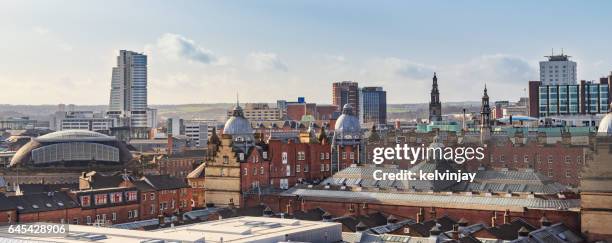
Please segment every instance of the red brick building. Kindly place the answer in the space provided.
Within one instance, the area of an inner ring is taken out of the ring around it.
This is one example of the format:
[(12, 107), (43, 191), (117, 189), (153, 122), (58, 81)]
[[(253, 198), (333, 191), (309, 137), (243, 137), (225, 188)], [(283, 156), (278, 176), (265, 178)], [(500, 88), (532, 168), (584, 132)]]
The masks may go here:
[(270, 161), (269, 178), (271, 187), (281, 189), (286, 189), (302, 181), (319, 181), (331, 175), (331, 147), (326, 138), (321, 138), (321, 141), (314, 139), (310, 141), (301, 142), (294, 139), (284, 140), (277, 139), (273, 140), (269, 140), (268, 145), (270, 156)]
[(76, 191), (74, 196), (81, 206), (81, 210), (80, 214), (71, 219), (70, 223), (77, 224), (98, 224), (109, 225), (134, 221), (141, 220), (139, 207), (140, 209), (139, 191), (134, 187), (128, 187), (126, 188), (110, 188), (90, 190)]
[(179, 178), (186, 178), (187, 174), (204, 161), (206, 154), (206, 150), (186, 150), (179, 152), (171, 153), (162, 157), (158, 162), (158, 173), (161, 175), (168, 175)]
[(12, 200), (9, 200), (4, 194), (0, 194), (0, 225), (3, 225), (10, 224), (14, 223), (17, 219), (16, 207)]
[(192, 198), (191, 189), (184, 180), (166, 175), (145, 175), (140, 180), (145, 182), (155, 190), (154, 200), (156, 201), (158, 206), (157, 210), (159, 215), (165, 215), (167, 216), (179, 213), (191, 211), (192, 207)]
[(519, 169), (532, 168), (536, 171), (551, 178), (560, 183), (575, 187), (579, 186), (580, 176), (580, 172), (585, 163), (585, 157), (588, 148), (584, 146), (574, 145), (559, 142), (555, 144), (544, 144), (533, 142), (522, 144), (508, 142), (504, 143), (493, 143), (488, 147), (489, 157), (489, 166), (493, 168), (507, 168), (513, 170)]

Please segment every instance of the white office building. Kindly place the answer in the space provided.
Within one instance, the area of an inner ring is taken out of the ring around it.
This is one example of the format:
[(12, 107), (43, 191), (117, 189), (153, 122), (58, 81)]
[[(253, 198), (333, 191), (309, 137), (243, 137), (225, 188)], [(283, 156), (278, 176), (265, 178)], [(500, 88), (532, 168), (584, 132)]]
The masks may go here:
[(117, 66), (112, 68), (112, 79), (110, 95), (109, 108), (107, 113), (109, 117), (117, 118), (121, 126), (140, 127), (148, 127), (150, 122), (147, 115), (147, 56), (143, 54), (125, 50), (120, 50), (120, 54), (117, 58)]
[(559, 55), (555, 55), (547, 56), (548, 61), (542, 61), (539, 63), (540, 69), (540, 80), (542, 83), (542, 85), (572, 85), (577, 84), (577, 66), (576, 62), (569, 60), (569, 56), (563, 54)]
[(104, 117), (104, 113), (97, 113), (93, 111), (62, 111), (61, 109), (55, 113), (52, 120), (54, 124), (53, 129), (58, 131), (65, 130), (82, 130), (95, 131), (99, 132), (108, 133), (112, 127), (116, 127), (116, 119), (114, 118)]

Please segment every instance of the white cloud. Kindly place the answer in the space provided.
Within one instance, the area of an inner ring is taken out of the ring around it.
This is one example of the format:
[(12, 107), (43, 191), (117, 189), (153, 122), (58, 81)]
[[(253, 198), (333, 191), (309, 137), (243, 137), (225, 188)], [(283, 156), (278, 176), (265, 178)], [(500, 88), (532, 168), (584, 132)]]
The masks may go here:
[(374, 60), (374, 65), (377, 66), (390, 74), (393, 74), (402, 77), (410, 79), (424, 79), (430, 77), (434, 71), (434, 67), (423, 64), (410, 61), (393, 57), (386, 57), (388, 58), (378, 59)]
[(33, 28), (33, 31), (38, 34), (41, 35), (45, 35), (51, 32), (50, 31), (50, 30), (46, 28), (38, 26), (37, 26)]
[(275, 53), (265, 52), (252, 52), (247, 58), (247, 65), (251, 68), (257, 71), (284, 71), (284, 72), (288, 71), (288, 65), (281, 60)]
[(457, 65), (453, 67), (456, 76), (462, 80), (476, 80), (494, 83), (514, 83), (525, 84), (530, 80), (538, 78), (537, 69), (535, 66), (530, 65), (528, 61), (520, 57), (502, 54), (497, 54), (493, 55), (485, 55), (475, 58), (464, 64)]
[[(189, 60), (187, 61), (208, 64), (220, 64), (220, 62), (224, 60), (217, 57), (209, 50), (199, 45), (194, 41), (178, 34), (164, 33), (157, 41), (153, 48), (167, 58), (175, 60)], [(150, 45), (147, 49), (151, 49)]]

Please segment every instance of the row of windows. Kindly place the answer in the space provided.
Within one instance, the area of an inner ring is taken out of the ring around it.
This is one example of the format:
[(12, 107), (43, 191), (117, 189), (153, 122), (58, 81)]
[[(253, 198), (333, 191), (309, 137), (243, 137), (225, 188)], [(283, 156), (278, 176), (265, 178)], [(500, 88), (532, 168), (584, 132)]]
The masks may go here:
[[(568, 155), (564, 157), (564, 162), (569, 165), (572, 161), (572, 157)], [(524, 155), (521, 160), (525, 163), (529, 163), (530, 161), (529, 157), (528, 155)], [(505, 159), (505, 154), (504, 156), (503, 154), (499, 156), (499, 158), (498, 162), (502, 162), (500, 163), (506, 162)], [(512, 162), (517, 163), (519, 162), (519, 157), (518, 155), (514, 155), (512, 159)], [(554, 156), (551, 155), (547, 156), (547, 162), (551, 164), (553, 163), (553, 157)], [(582, 156), (577, 156), (575, 160), (578, 164), (583, 162), (583, 160)], [(542, 161), (540, 156), (539, 155), (535, 157), (536, 161), (536, 162), (541, 163)], [(492, 157), (490, 162), (494, 162), (494, 158)]]
[(94, 143), (73, 142), (71, 143), (65, 143), (53, 144), (32, 150), (32, 160), (36, 163), (45, 163), (61, 161), (88, 161), (92, 160), (103, 161), (108, 161), (119, 162), (119, 149), (106, 145)]
[[(137, 200), (137, 191), (130, 191), (126, 192), (114, 192), (106, 194), (94, 194), (94, 205), (105, 205), (109, 202), (114, 204), (123, 202), (125, 194), (125, 200), (129, 202)], [(80, 201), (82, 206), (86, 207), (91, 206), (91, 196), (85, 195), (80, 197)]]

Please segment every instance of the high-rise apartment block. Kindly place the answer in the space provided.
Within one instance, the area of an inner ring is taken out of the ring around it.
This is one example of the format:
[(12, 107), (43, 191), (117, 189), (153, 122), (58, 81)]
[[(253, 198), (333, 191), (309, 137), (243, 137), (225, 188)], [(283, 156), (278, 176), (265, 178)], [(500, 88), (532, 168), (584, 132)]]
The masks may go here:
[(338, 107), (338, 109), (342, 109), (345, 104), (349, 104), (353, 107), (355, 116), (359, 116), (360, 112), (359, 107), (359, 90), (357, 82), (349, 81), (344, 81), (338, 82), (333, 83), (332, 96), (332, 104)]
[(359, 109), (362, 113), (359, 115), (360, 123), (374, 123), (375, 125), (379, 125), (386, 124), (387, 118), (387, 110), (386, 91), (384, 91), (382, 87), (365, 87), (360, 89), (359, 98)]
[(576, 62), (569, 60), (569, 56), (562, 54), (560, 55), (555, 55), (547, 56), (548, 61), (542, 61), (539, 63), (540, 69), (540, 79), (543, 85), (572, 85), (577, 84), (577, 66)]
[(147, 110), (148, 106), (147, 101), (147, 56), (143, 54), (125, 50), (121, 50), (117, 60), (117, 66), (112, 68), (112, 81), (111, 86), (109, 107), (107, 113), (109, 117), (118, 118), (120, 126), (125, 126), (137, 128), (140, 127), (148, 127), (150, 122), (148, 121)]

